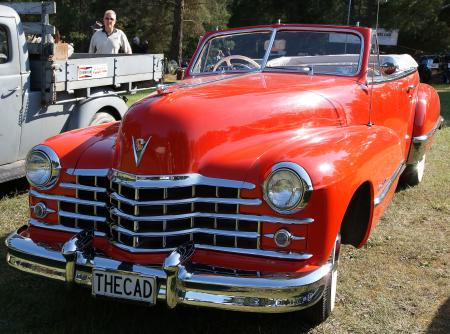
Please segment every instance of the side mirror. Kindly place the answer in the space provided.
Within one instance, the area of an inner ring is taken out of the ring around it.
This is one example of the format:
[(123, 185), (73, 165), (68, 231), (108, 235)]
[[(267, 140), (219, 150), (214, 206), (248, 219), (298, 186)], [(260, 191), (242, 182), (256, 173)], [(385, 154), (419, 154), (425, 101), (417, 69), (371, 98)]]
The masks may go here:
[(386, 75), (390, 75), (396, 72), (397, 68), (397, 67), (394, 63), (390, 62), (385, 62), (387, 63), (383, 63), (380, 68), (382, 73), (382, 74)]

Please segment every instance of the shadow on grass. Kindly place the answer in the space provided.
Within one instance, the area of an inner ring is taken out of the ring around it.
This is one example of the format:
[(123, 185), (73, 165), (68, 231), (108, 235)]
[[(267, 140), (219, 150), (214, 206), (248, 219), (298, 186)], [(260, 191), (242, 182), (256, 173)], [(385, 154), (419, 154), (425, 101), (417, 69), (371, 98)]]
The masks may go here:
[(0, 184), (0, 200), (4, 197), (14, 196), (17, 195), (22, 194), (28, 191), (28, 183), (26, 179), (27, 178), (22, 178), (14, 180), (3, 183)]
[(429, 327), (428, 328), (426, 333), (430, 334), (441, 333), (450, 333), (450, 298), (448, 298), (440, 307), (439, 309), (435, 315)]
[[(0, 304), (3, 310), (0, 314), (0, 333), (76, 333), (180, 333), (272, 333), (295, 334), (307, 332), (312, 328), (302, 322), (299, 313), (279, 314), (258, 314), (231, 312), (200, 308), (178, 306), (172, 311), (162, 304), (151, 307), (140, 306), (111, 300), (92, 298), (89, 289), (78, 287), (69, 288), (65, 284), (18, 271), (8, 266), (5, 261), (6, 253), (5, 247), (0, 247)], [(0, 244), (4, 246), (5, 236), (1, 236)]]

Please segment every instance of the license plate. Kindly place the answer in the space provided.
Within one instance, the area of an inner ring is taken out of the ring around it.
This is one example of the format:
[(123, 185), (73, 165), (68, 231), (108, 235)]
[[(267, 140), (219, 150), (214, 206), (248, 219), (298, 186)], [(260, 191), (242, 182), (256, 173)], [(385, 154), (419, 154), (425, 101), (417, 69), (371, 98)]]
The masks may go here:
[(148, 277), (137, 274), (130, 273), (116, 272), (94, 269), (92, 273), (92, 291), (93, 295), (97, 295), (129, 300), (144, 302), (150, 304), (155, 304), (156, 294), (156, 281), (154, 277)]

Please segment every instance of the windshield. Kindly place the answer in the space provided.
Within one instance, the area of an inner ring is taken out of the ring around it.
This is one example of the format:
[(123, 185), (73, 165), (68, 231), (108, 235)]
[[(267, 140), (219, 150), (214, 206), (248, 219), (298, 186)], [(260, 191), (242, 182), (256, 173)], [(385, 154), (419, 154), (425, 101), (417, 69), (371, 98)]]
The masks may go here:
[(276, 32), (275, 39), (271, 45), (272, 31), (260, 31), (241, 33), (233, 33), (212, 37), (205, 43), (192, 70), (192, 75), (204, 73), (244, 72), (261, 70), (282, 71), (286, 71), (313, 74), (322, 74), (353, 75), (357, 74), (359, 70), (360, 56), (362, 49), (362, 40), (357, 34), (343, 32), (309, 31), (300, 30), (281, 30)]

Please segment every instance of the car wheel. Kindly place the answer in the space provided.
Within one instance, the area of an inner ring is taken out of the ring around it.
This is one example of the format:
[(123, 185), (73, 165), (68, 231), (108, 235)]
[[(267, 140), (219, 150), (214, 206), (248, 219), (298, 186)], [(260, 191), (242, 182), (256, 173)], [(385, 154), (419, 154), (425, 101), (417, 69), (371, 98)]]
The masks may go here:
[(110, 114), (111, 113), (99, 111), (101, 112), (97, 112), (93, 117), (89, 125), (90, 126), (108, 123), (116, 121), (116, 119)]
[(332, 264), (332, 270), (327, 274), (325, 287), (324, 288), (323, 295), (319, 301), (312, 306), (302, 311), (302, 315), (305, 321), (311, 325), (316, 326), (322, 323), (329, 317), (335, 306), (337, 283), (337, 272), (339, 259), (340, 243), (340, 234), (336, 240), (332, 255), (330, 257), (330, 261)]
[(426, 156), (424, 155), (422, 159), (418, 162), (414, 164), (408, 165), (407, 165), (400, 178), (400, 181), (401, 185), (410, 186), (416, 186), (422, 181), (424, 173), (425, 167), (425, 160)]

